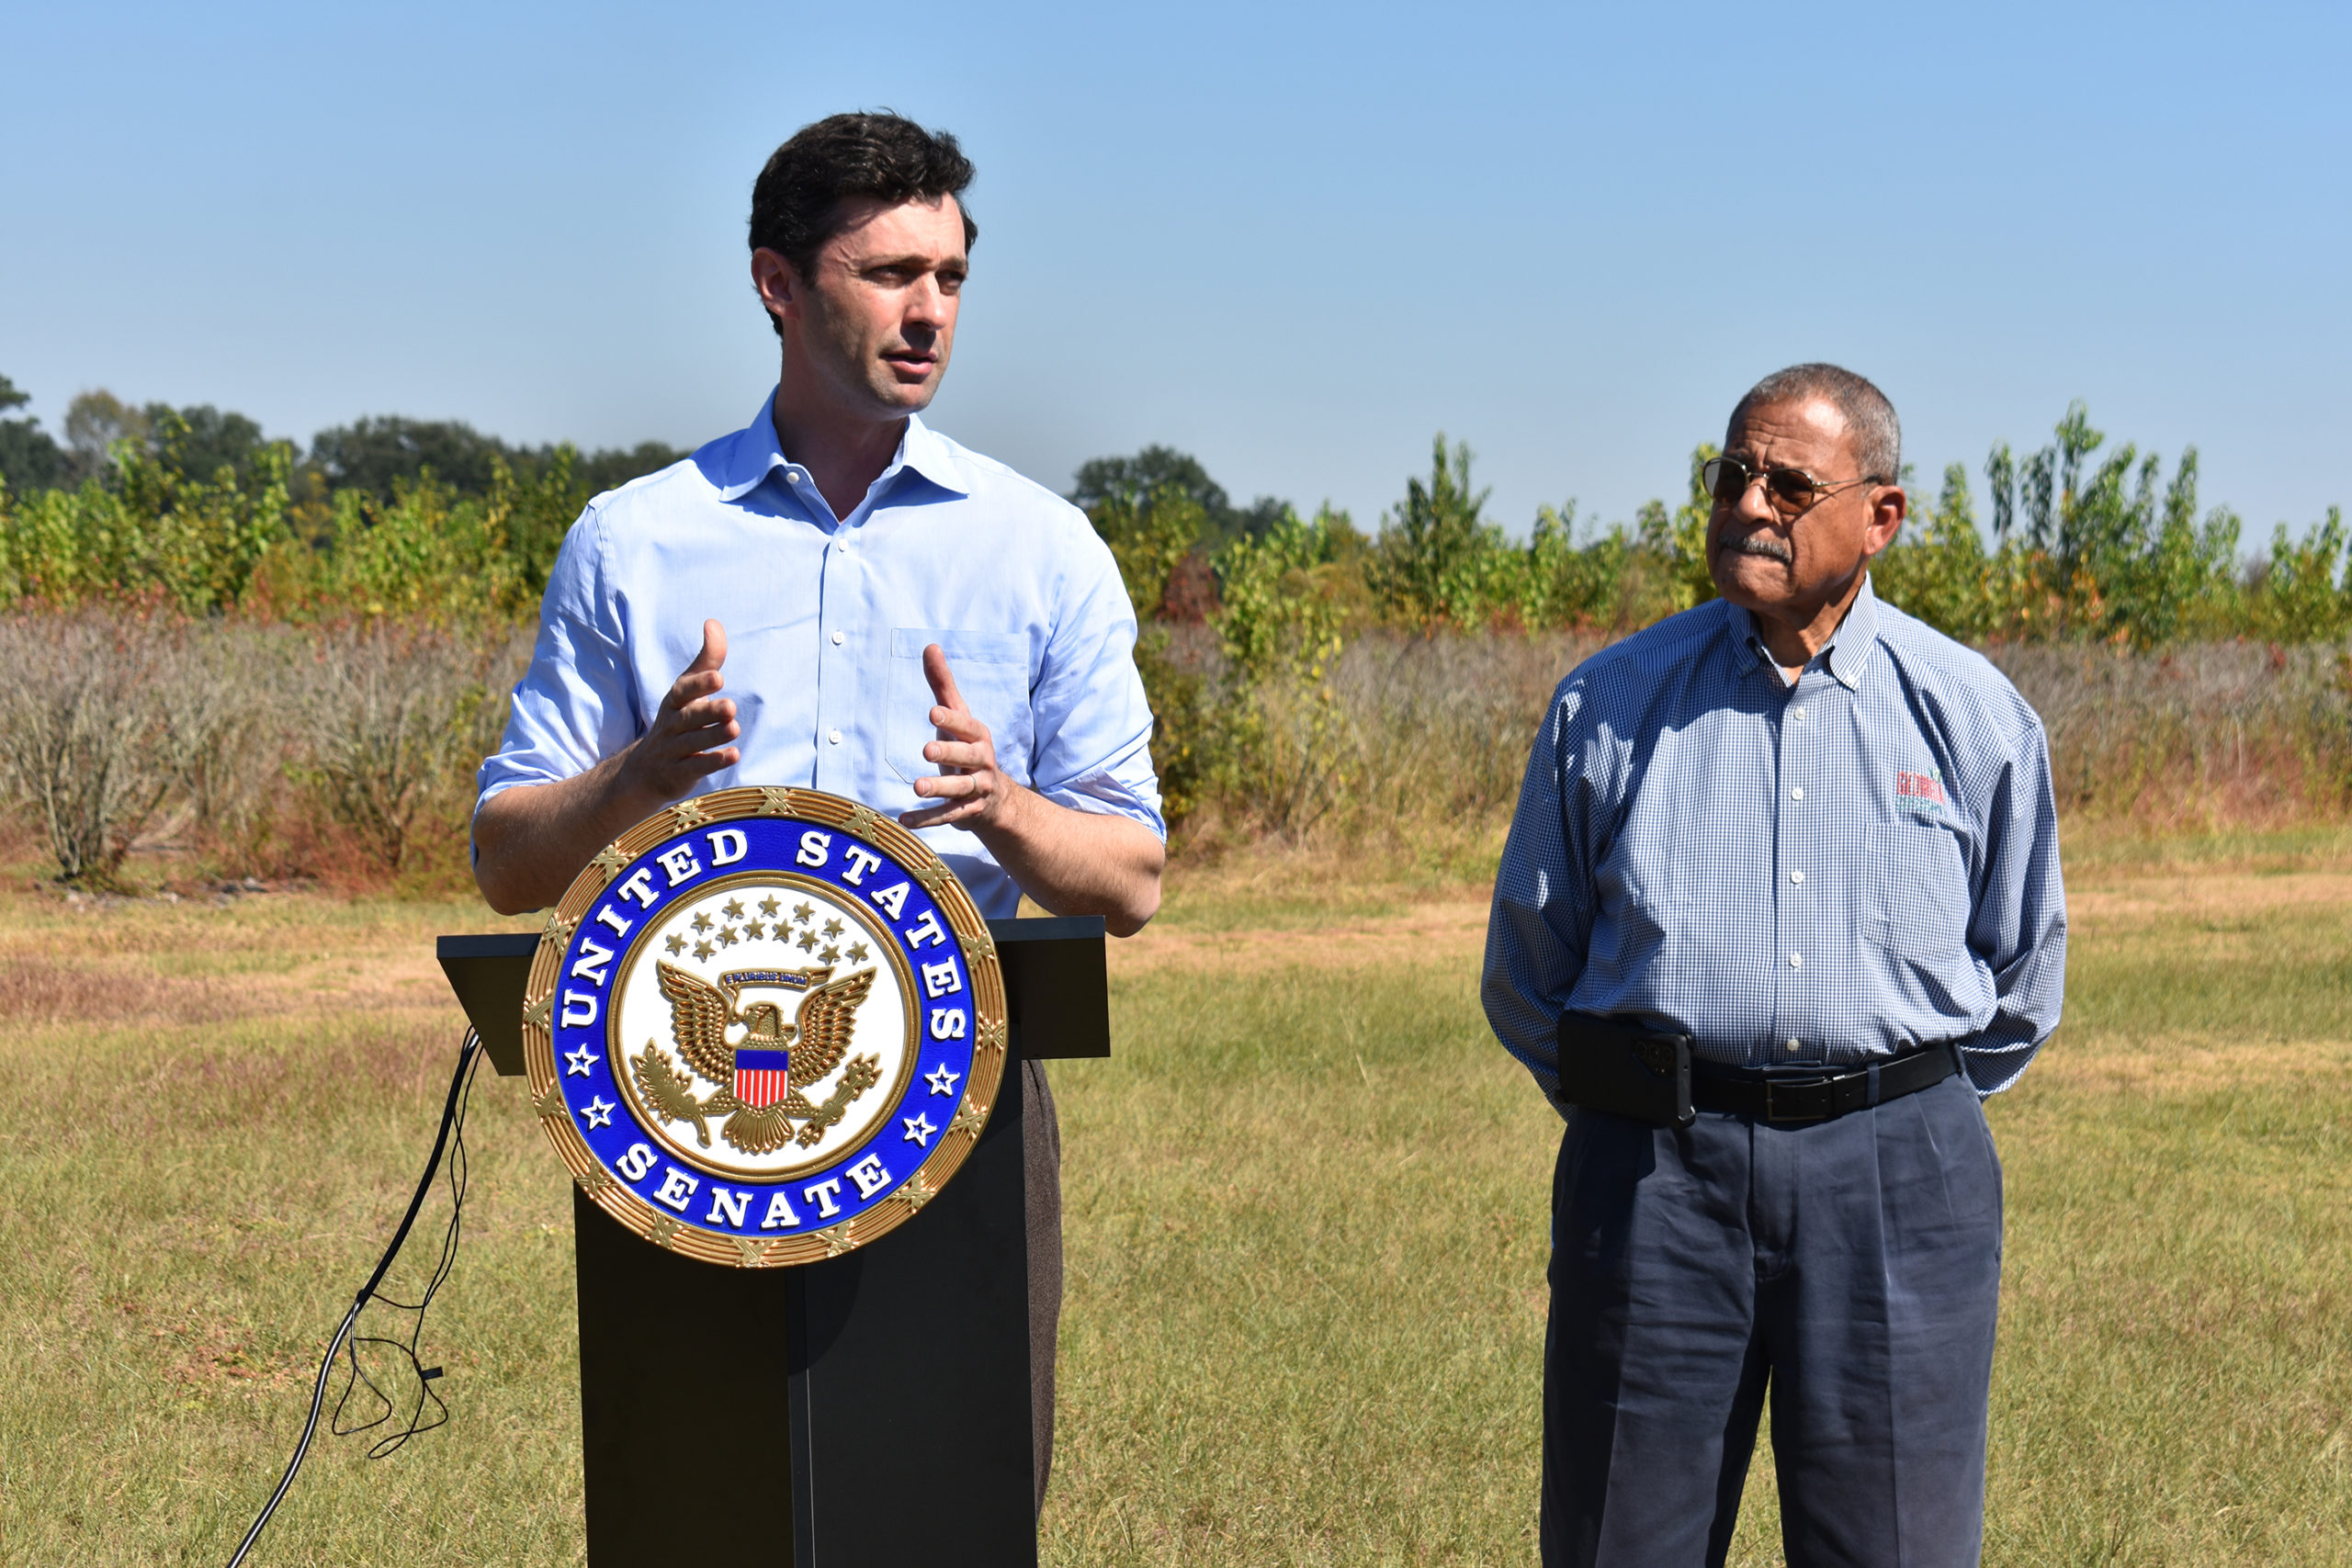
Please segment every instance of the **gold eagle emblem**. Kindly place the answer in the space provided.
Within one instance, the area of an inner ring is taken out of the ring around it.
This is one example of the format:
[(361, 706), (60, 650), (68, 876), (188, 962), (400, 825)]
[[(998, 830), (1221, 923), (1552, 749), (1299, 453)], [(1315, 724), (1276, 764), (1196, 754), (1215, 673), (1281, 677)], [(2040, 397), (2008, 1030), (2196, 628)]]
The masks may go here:
[[(666, 962), (658, 962), (659, 986), (671, 1006), (673, 1043), (692, 1076), (680, 1072), (652, 1040), (630, 1063), (633, 1078), (646, 1103), (665, 1122), (692, 1122), (701, 1146), (710, 1147), (709, 1120), (724, 1116), (720, 1133), (730, 1145), (748, 1154), (765, 1155), (791, 1141), (810, 1148), (880, 1077), (879, 1057), (869, 1054), (850, 1059), (832, 1094), (818, 1104), (803, 1093), (841, 1065), (851, 1043), (857, 1010), (871, 992), (876, 971), (870, 969), (833, 981), (831, 969), (722, 976), (716, 986)], [(744, 1089), (738, 1051), (756, 1053), (759, 1060), (787, 1053), (786, 1085), (781, 1097), (762, 1104)], [(808, 989), (794, 1023), (786, 1023), (779, 1004), (764, 998), (740, 1004), (741, 987), (754, 978)], [(695, 1077), (714, 1083), (716, 1091), (697, 1100)], [(744, 1031), (731, 1045), (726, 1036), (733, 1026)]]

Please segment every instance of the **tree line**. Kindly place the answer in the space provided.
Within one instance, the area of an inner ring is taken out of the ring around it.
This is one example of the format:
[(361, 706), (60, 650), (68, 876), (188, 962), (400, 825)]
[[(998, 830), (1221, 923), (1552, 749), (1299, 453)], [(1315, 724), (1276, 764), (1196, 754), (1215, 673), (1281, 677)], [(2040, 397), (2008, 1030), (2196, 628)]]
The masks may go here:
[[(191, 613), (260, 607), (280, 614), (525, 615), (535, 604), (564, 531), (590, 497), (684, 455), (660, 443), (583, 454), (571, 446), (514, 446), (458, 422), (375, 416), (316, 433), (307, 448), (266, 437), (253, 419), (209, 406), (135, 406), (98, 390), (74, 399), (60, 443), (29, 418), (0, 419), (0, 602), (156, 596)], [(1213, 626), (1237, 645), (1347, 638), (1375, 626), (1409, 632), (1565, 629), (1622, 634), (1713, 596), (1703, 546), (1710, 507), (1698, 476), (1713, 446), (1694, 448), (1678, 501), (1655, 500), (1607, 525), (1580, 517), (1575, 502), (1542, 507), (1522, 536), (1492, 517), (1468, 446), (1438, 435), (1428, 467), (1368, 530), (1328, 504), (1309, 515), (1274, 496), (1238, 505), (1195, 457), (1162, 446), (1081, 464), (1070, 493), (1116, 554), (1144, 622)], [(2140, 649), (2245, 636), (2285, 644), (2336, 640), (2352, 629), (2352, 600), (2340, 508), (2297, 538), (2279, 524), (2265, 553), (2245, 553), (2240, 519), (2227, 506), (2202, 507), (2193, 447), (2170, 466), (2131, 443), (2110, 444), (2077, 402), (2031, 452), (1996, 444), (1976, 474), (1951, 464), (1932, 499), (1917, 486), (1904, 535), (1872, 569), (1881, 595), (1963, 640), (2101, 641)], [(28, 400), (0, 376), (0, 412)]]
[[(1714, 596), (1704, 547), (1712, 505), (1700, 478), (1716, 446), (1693, 448), (1679, 502), (1646, 502), (1631, 520), (1599, 525), (1578, 517), (1577, 502), (1542, 506), (1524, 537), (1515, 537), (1487, 513), (1488, 492), (1474, 484), (1472, 450), (1438, 435), (1427, 476), (1415, 476), (1369, 534), (1328, 505), (1309, 519), (1271, 498), (1239, 513), (1189, 457), (1164, 448), (1085, 465), (1075, 495), (1118, 555), (1147, 617), (1178, 621), (1213, 617), (1227, 587), (1261, 570), (1268, 549), (1283, 558), (1285, 592), (1323, 600), (1334, 623), (1351, 631), (1380, 625), (1411, 631), (1561, 628), (1624, 633)], [(2244, 552), (2242, 520), (2226, 505), (2200, 511), (2198, 455), (2192, 446), (2171, 467), (2129, 442), (2110, 447), (2077, 401), (2058, 423), (2049, 444), (2026, 454), (1996, 443), (1982, 466), (1989, 518), (1984, 518), (1967, 466), (1949, 464), (1932, 497), (1905, 466), (1912, 511), (1896, 543), (1871, 566), (1880, 595), (1964, 641), (2097, 641), (2143, 649), (2242, 637), (2288, 643), (2338, 640), (2352, 629), (2352, 562), (2339, 507), (2297, 538), (2281, 522), (2262, 554)]]
[[(0, 792), (44, 832), (64, 876), (107, 883), (141, 837), (181, 843), (200, 865), (273, 875), (461, 876), (473, 765), (498, 732), (557, 547), (590, 496), (680, 456), (654, 444), (619, 454), (514, 446), (453, 423), (378, 418), (320, 433), (304, 451), (215, 408), (130, 407), (95, 393), (76, 401), (62, 445), (23, 418), (0, 423)], [(1557, 676), (1591, 649), (1712, 596), (1699, 470), (1715, 448), (1694, 449), (1679, 496), (1599, 525), (1568, 502), (1542, 508), (1523, 536), (1495, 520), (1467, 446), (1438, 435), (1421, 472), (1369, 528), (1328, 503), (1307, 514), (1278, 497), (1237, 502), (1193, 457), (1161, 446), (1081, 464), (1070, 493), (1116, 557), (1141, 627), (1136, 651), (1158, 724), (1152, 745), (1170, 819), (1191, 835), (1283, 838), (1408, 825), (1422, 852), (1476, 862), (1515, 790), (1529, 728)], [(2339, 512), (2296, 539), (2281, 525), (2265, 555), (2245, 555), (2236, 514), (2201, 502), (2194, 451), (2171, 463), (2105, 438), (2077, 404), (2033, 450), (1996, 446), (1976, 471), (1952, 464), (1872, 571), (1884, 598), (1992, 652), (2052, 722), (2072, 810), (2290, 818), (2352, 801), (2351, 590)]]

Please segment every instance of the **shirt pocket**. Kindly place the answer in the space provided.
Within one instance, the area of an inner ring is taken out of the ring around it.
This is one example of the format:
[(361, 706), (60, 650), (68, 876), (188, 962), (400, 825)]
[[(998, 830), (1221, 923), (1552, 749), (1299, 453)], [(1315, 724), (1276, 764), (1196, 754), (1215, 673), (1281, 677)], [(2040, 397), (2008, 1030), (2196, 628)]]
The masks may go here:
[(1865, 935), (1900, 955), (1925, 959), (1947, 955), (1965, 949), (1970, 901), (1966, 865), (1958, 837), (1950, 830), (1927, 823), (1894, 822), (1869, 828), (1865, 839), (1869, 896), (1865, 912)]
[(923, 748), (939, 736), (927, 716), (935, 701), (922, 667), (922, 654), (928, 645), (940, 645), (967, 708), (989, 729), (1001, 768), (1018, 782), (1026, 783), (1032, 735), (1027, 639), (1024, 635), (954, 629), (897, 627), (891, 633), (885, 757), (892, 771), (906, 784), (940, 774), (940, 766), (923, 758)]

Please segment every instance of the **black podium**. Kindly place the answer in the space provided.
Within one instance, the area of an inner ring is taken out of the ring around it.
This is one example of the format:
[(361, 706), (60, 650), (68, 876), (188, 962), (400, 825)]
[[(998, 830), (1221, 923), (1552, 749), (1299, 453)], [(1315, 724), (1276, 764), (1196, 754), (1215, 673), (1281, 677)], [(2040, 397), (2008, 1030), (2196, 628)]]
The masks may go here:
[[(859, 1249), (825, 1261), (775, 1269), (734, 1269), (684, 1258), (634, 1235), (573, 1189), (588, 1558), (592, 1568), (876, 1568), (1035, 1564), (1022, 1060), (1109, 1055), (1102, 920), (1080, 918), (989, 921), (1006, 978), (1009, 1047), (1003, 1084), (985, 1131), (955, 1179), (910, 1221)], [(439, 962), (501, 1076), (522, 1074), (521, 1012), (535, 933), (440, 937)]]

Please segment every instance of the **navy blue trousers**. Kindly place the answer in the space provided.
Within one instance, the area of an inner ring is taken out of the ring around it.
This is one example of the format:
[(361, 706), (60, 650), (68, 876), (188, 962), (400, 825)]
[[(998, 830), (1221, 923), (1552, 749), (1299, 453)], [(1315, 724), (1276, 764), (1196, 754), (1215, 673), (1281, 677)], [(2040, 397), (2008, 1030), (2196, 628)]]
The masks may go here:
[(1769, 1385), (1785, 1555), (1791, 1568), (1939, 1568), (1977, 1563), (1981, 1552), (1987, 1404), (1996, 1316), (2002, 1218), (2001, 1171), (1976, 1095), (1961, 1077), (1826, 1122), (1779, 1125), (1709, 1111), (1680, 1132), (1579, 1110), (1571, 1115), (1556, 1164), (1546, 1354), (1541, 1535), (1544, 1563), (1664, 1568), (1724, 1562)]

